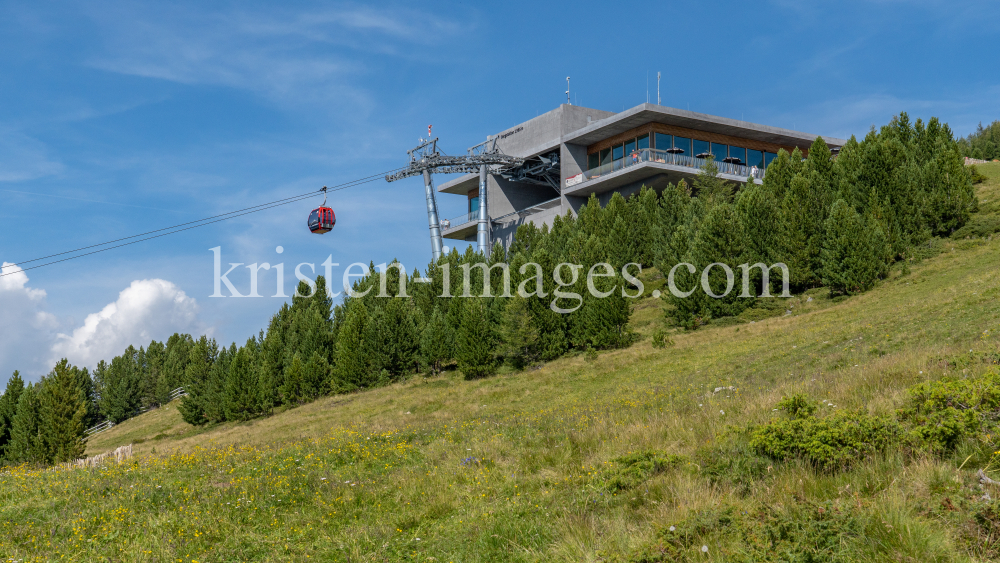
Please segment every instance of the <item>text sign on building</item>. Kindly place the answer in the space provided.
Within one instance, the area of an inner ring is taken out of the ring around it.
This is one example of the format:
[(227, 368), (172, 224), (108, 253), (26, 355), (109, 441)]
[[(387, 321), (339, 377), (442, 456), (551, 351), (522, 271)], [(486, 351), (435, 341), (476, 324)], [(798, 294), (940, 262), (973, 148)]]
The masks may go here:
[(570, 187), (574, 186), (583, 182), (583, 173), (579, 173), (579, 174), (566, 178), (566, 187)]

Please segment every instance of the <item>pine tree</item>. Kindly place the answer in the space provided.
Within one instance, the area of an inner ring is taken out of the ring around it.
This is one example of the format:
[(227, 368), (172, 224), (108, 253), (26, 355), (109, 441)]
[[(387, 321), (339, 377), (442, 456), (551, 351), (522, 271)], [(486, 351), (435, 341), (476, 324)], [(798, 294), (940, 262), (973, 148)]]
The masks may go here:
[(466, 379), (474, 379), (491, 375), (496, 370), (496, 336), (493, 329), (494, 325), (490, 313), (489, 306), (486, 299), (478, 298), (468, 298), (463, 308), (462, 321), (456, 332), (456, 349), (455, 353), (459, 368), (464, 374)]
[(227, 421), (244, 421), (252, 418), (259, 414), (259, 402), (258, 383), (254, 366), (256, 344), (252, 338), (244, 347), (238, 349), (232, 360), (224, 385), (224, 412)]
[(645, 267), (652, 267), (656, 259), (657, 246), (661, 238), (661, 229), (668, 227), (659, 223), (660, 215), (660, 202), (655, 190), (643, 185), (640, 190), (638, 197), (634, 197), (629, 200), (630, 208), (629, 215), (633, 217), (636, 225), (633, 235), (636, 252), (633, 260)]
[(218, 356), (209, 373), (209, 377), (204, 394), (205, 398), (203, 402), (204, 414), (208, 422), (219, 422), (227, 420), (226, 409), (226, 386), (229, 379), (231, 367), (238, 351), (234, 342), (228, 348), (221, 346)]
[(20, 395), (15, 415), (13, 419), (11, 433), (5, 454), (6, 463), (14, 465), (24, 463), (41, 463), (45, 462), (44, 447), (40, 431), (41, 419), (39, 402), (35, 385), (29, 384)]
[(112, 359), (111, 365), (107, 367), (102, 376), (99, 407), (102, 415), (117, 424), (133, 416), (141, 404), (140, 379), (141, 375), (138, 361), (139, 353), (130, 345), (123, 354)]
[(583, 298), (583, 303), (579, 310), (571, 314), (570, 321), (574, 344), (581, 348), (603, 349), (623, 347), (631, 343), (632, 335), (627, 326), (630, 315), (630, 305), (622, 294), (623, 284), (618, 274), (618, 268), (614, 268), (610, 271), (598, 265), (595, 274), (613, 274), (613, 278), (596, 275), (591, 279), (593, 291), (586, 281), (592, 266), (599, 263), (605, 263), (607, 254), (601, 241), (596, 237), (590, 237), (585, 246), (585, 267), (581, 272), (581, 280), (579, 291)]
[(521, 369), (537, 359), (539, 354), (537, 349), (539, 334), (530, 310), (528, 299), (516, 294), (513, 298), (506, 300), (499, 331), (500, 345), (499, 351), (515, 369)]
[(441, 372), (442, 365), (453, 356), (453, 331), (446, 321), (445, 317), (438, 308), (435, 308), (421, 333), (420, 350), (422, 360), (429, 368), (432, 375)]
[(179, 387), (183, 387), (187, 376), (187, 366), (191, 359), (192, 350), (197, 342), (191, 335), (175, 333), (167, 341), (165, 347), (163, 368), (157, 383), (157, 399), (160, 404), (165, 404), (169, 399), (169, 394)]
[(823, 238), (826, 206), (810, 178), (801, 173), (795, 175), (791, 181), (782, 204), (781, 224), (782, 234), (782, 259), (789, 268), (791, 285), (799, 290), (819, 284), (821, 267), (820, 252)]
[(257, 367), (263, 392), (262, 399), (264, 408), (269, 410), (275, 406), (283, 405), (283, 396), (281, 391), (286, 381), (285, 373), (286, 357), (292, 349), (288, 344), (288, 333), (290, 328), (292, 312), (288, 304), (284, 303), (276, 314), (272, 316), (265, 334), (261, 342), (261, 353)]
[(303, 366), (302, 373), (302, 394), (305, 400), (314, 400), (326, 393), (330, 386), (331, 372), (331, 366), (323, 355), (318, 351), (314, 351), (308, 360)]
[(84, 418), (84, 425), (86, 429), (97, 424), (102, 420), (97, 402), (97, 397), (95, 383), (87, 368), (72, 367), (72, 371), (82, 395), (85, 404), (86, 414)]
[(19, 372), (15, 370), (6, 385), (4, 393), (0, 398), (0, 462), (4, 459), (5, 450), (10, 438), (13, 424), (13, 420), (17, 410), (19, 400), (25, 388), (23, 380), (20, 376)]
[(301, 404), (305, 399), (303, 391), (303, 365), (300, 356), (297, 352), (293, 357), (291, 364), (285, 371), (284, 383), (281, 391), (283, 399), (283, 403), (292, 405)]
[[(539, 265), (543, 283), (542, 290), (547, 297), (533, 296), (529, 298), (529, 306), (534, 318), (534, 323), (540, 334), (538, 346), (541, 359), (547, 361), (552, 360), (566, 353), (570, 345), (568, 332), (569, 328), (566, 316), (552, 310), (550, 305), (553, 298), (552, 292), (555, 288), (553, 274), (555, 267), (559, 262), (547, 248), (541, 243), (531, 256), (530, 261)], [(529, 292), (534, 291), (534, 284), (530, 284)], [(458, 322), (451, 325), (458, 326)]]
[[(676, 307), (677, 319), (682, 325), (693, 328), (712, 318), (737, 315), (753, 304), (754, 298), (740, 297), (741, 289), (736, 283), (737, 274), (741, 273), (736, 266), (749, 262), (750, 254), (745, 232), (739, 216), (730, 204), (718, 204), (707, 213), (690, 245), (685, 261), (695, 266), (696, 274), (688, 274), (685, 268), (678, 268), (678, 288), (684, 291), (695, 289), (690, 296), (684, 298), (671, 295), (670, 300)], [(728, 276), (723, 267), (715, 266), (708, 272), (708, 284), (713, 294), (724, 296), (716, 298), (705, 292), (702, 283), (705, 268), (714, 263), (720, 263), (729, 267), (733, 275), (733, 284), (730, 288)]]
[(210, 375), (218, 355), (218, 348), (215, 341), (203, 336), (190, 348), (188, 361), (186, 364), (183, 385), (187, 394), (183, 398), (179, 408), (183, 419), (190, 424), (195, 425), (205, 424), (209, 421), (206, 415), (206, 402), (210, 400), (209, 395)]
[(332, 392), (339, 393), (344, 392), (371, 385), (363, 336), (367, 331), (369, 320), (368, 312), (363, 301), (349, 297), (345, 302), (346, 312), (345, 321), (338, 334), (336, 353), (336, 372)]
[(50, 374), (44, 378), (39, 396), (41, 420), (39, 427), (45, 452), (45, 460), (49, 463), (60, 463), (80, 458), (85, 450), (84, 442), (85, 420), (87, 413), (86, 402), (82, 391), (78, 385), (78, 378), (74, 367), (69, 365), (67, 359), (61, 359)]
[(694, 192), (697, 197), (704, 202), (708, 209), (718, 204), (729, 203), (732, 201), (734, 192), (734, 184), (719, 177), (718, 167), (713, 159), (705, 159), (705, 162), (696, 178), (694, 182)]
[(833, 293), (854, 294), (866, 291), (872, 287), (877, 279), (887, 272), (886, 260), (888, 244), (888, 238), (883, 225), (873, 218), (863, 219), (844, 200), (838, 200), (832, 207), (830, 216), (827, 221), (825, 237), (822, 252), (823, 268), (823, 282)]
[(777, 201), (783, 201), (786, 193), (790, 186), (791, 180), (795, 174), (795, 167), (789, 154), (783, 149), (779, 149), (776, 158), (767, 166), (762, 186), (766, 189), (774, 196)]

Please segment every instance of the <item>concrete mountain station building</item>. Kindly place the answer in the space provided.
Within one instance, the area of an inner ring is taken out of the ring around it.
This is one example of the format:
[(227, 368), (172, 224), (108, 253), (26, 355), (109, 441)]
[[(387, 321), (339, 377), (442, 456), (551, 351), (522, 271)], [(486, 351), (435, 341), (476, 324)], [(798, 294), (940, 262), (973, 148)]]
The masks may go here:
[[(485, 182), (489, 239), (509, 243), (518, 226), (529, 221), (540, 227), (568, 211), (575, 213), (593, 193), (604, 206), (616, 191), (626, 197), (638, 192), (643, 185), (659, 191), (683, 178), (690, 183), (709, 158), (715, 160), (721, 177), (742, 184), (750, 178), (760, 184), (767, 166), (781, 149), (791, 152), (797, 147), (805, 156), (816, 135), (647, 103), (616, 113), (566, 104), (488, 138), (503, 154), (525, 159), (519, 167), (488, 172)], [(440, 221), (442, 238), (476, 242), (478, 224), (481, 218), (480, 174), (469, 173), (441, 184), (436, 191), (467, 198), (467, 214)], [(821, 136), (834, 152), (844, 145), (846, 140)]]

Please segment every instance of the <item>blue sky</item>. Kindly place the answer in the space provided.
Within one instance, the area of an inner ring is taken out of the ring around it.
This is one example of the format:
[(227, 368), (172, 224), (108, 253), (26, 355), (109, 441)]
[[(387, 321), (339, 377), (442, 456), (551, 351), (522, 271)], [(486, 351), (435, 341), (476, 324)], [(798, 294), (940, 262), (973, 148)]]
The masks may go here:
[[(493, 133), (552, 109), (565, 100), (565, 76), (570, 75), (575, 104), (617, 112), (655, 98), (655, 72), (663, 72), (662, 98), (665, 105), (837, 137), (860, 135), (904, 109), (914, 117), (939, 116), (961, 135), (1000, 116), (1000, 77), (989, 68), (1000, 34), (1000, 6), (986, 2), (896, 2), (545, 3), (405, 3), (389, 4), (310, 2), (0, 2), (0, 261), (13, 263), (298, 194), (396, 167), (431, 123), (447, 152), (458, 153)], [(323, 236), (309, 235), (304, 220), (319, 198), (144, 243), (0, 279), (0, 383), (15, 369), (35, 381), (61, 356), (85, 366), (178, 330), (209, 333), (224, 342), (242, 342), (265, 326), (281, 298), (213, 299), (212, 247), (222, 246), (223, 262), (284, 262), (287, 291), (294, 287), (292, 271), (299, 262), (321, 263), (332, 255), (337, 279), (348, 263), (401, 259), (409, 268), (425, 266), (430, 257), (421, 181), (413, 179), (389, 185), (382, 181), (335, 193), (330, 201), (339, 216), (335, 231)], [(442, 217), (458, 216), (466, 205), (462, 197), (440, 197)], [(274, 272), (261, 272), (261, 294), (273, 295)], [(230, 276), (241, 290), (249, 288), (245, 269)]]

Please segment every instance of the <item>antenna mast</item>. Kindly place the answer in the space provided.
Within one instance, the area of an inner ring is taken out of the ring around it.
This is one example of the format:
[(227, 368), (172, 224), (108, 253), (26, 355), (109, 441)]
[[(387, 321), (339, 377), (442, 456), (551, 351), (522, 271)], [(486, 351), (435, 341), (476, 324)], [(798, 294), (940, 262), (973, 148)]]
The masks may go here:
[(657, 105), (663, 105), (661, 104), (660, 91), (660, 86), (661, 72), (658, 71), (657, 76)]
[(570, 97), (570, 77), (568, 76), (566, 77), (567, 87), (566, 93), (567, 97), (567, 105), (572, 105)]

